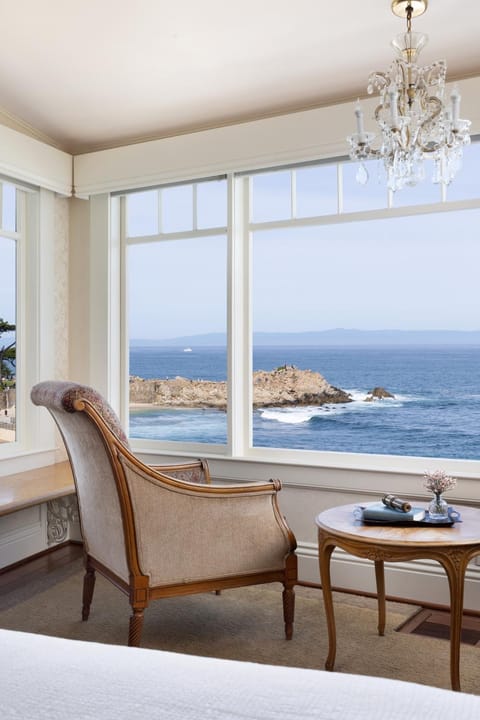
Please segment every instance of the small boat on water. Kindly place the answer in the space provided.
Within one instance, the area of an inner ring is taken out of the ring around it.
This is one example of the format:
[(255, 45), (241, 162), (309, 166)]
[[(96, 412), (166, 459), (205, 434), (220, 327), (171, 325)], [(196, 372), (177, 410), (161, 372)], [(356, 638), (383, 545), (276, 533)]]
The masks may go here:
[(192, 352), (192, 348), (188, 347), (186, 349), (185, 347), (183, 351), (186, 352)]

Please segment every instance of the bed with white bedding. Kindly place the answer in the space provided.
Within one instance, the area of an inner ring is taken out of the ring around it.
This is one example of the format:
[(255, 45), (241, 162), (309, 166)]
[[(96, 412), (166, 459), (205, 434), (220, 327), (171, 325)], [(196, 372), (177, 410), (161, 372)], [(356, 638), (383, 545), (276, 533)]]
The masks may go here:
[(0, 699), (2, 720), (134, 720), (141, 717), (166, 720), (350, 720), (480, 720), (480, 697), (395, 680), (199, 657), (154, 650), (108, 645), (56, 638), (0, 629)]

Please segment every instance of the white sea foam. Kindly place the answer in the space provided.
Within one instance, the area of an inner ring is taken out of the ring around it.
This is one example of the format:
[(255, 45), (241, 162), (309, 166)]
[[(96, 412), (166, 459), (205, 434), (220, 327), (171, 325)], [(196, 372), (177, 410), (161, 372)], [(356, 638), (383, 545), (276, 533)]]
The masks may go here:
[[(423, 399), (422, 397), (395, 393), (394, 398), (383, 398), (379, 401), (374, 401), (366, 403), (366, 404), (374, 406), (382, 405), (383, 403), (388, 404), (411, 402)], [(356, 389), (346, 389), (345, 391), (353, 397), (353, 402), (364, 402), (366, 397), (370, 395), (370, 391), (361, 390), (354, 388)]]
[(312, 418), (329, 416), (343, 413), (348, 410), (353, 403), (347, 405), (333, 404), (328, 404), (321, 406), (301, 406), (285, 408), (267, 408), (259, 409), (262, 419), (267, 420), (271, 420), (286, 424), (299, 424), (309, 422)]
[(260, 409), (260, 413), (263, 419), (268, 420), (272, 420), (283, 423), (290, 424), (298, 424), (308, 422), (313, 417), (319, 414), (321, 410), (321, 407), (301, 406), (288, 408), (270, 408)]
[(393, 398), (387, 398), (370, 402), (365, 402), (368, 391), (356, 389), (345, 390), (352, 396), (352, 402), (343, 404), (327, 404), (320, 406), (300, 406), (277, 408), (260, 408), (258, 412), (264, 420), (275, 421), (280, 423), (296, 425), (308, 422), (314, 418), (326, 418), (347, 413), (369, 412), (391, 408), (400, 407), (406, 403), (421, 399), (417, 397), (406, 395), (397, 395)]

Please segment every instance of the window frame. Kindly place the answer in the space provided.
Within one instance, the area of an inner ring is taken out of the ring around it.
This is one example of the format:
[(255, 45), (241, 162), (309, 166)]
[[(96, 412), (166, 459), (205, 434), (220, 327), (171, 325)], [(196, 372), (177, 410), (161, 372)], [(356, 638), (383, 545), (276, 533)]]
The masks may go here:
[[(7, 457), (18, 452), (21, 445), (22, 430), (24, 425), (24, 413), (21, 401), (24, 382), (24, 370), (23, 355), (25, 316), (24, 306), (25, 286), (24, 280), (25, 272), (25, 202), (24, 195), (15, 184), (1, 178), (0, 183), (0, 235), (7, 240), (12, 240), (15, 244), (15, 266), (14, 270), (15, 280), (15, 335), (16, 355), (15, 378), (15, 406), (16, 410), (15, 417), (15, 440), (8, 442), (0, 443), (0, 458)], [(1, 228), (3, 216), (3, 183), (11, 184), (15, 189), (15, 230), (9, 230)], [(7, 321), (12, 322), (11, 318), (3, 317)]]
[[(227, 330), (228, 384), (229, 401), (228, 416), (228, 438), (226, 446), (173, 442), (132, 440), (132, 445), (137, 451), (147, 454), (167, 454), (173, 457), (197, 455), (214, 458), (226, 457), (231, 459), (317, 468), (333, 468), (351, 470), (423, 473), (427, 461), (430, 465), (437, 459), (414, 456), (382, 455), (326, 451), (252, 447), (252, 341), (251, 286), (252, 235), (255, 230), (299, 227), (334, 224), (463, 210), (480, 208), (480, 197), (473, 199), (449, 201), (444, 188), (440, 189), (438, 202), (421, 205), (394, 207), (392, 191), (387, 191), (386, 207), (382, 209), (344, 213), (341, 186), (341, 170), (346, 158), (332, 158), (310, 163), (292, 163), (288, 165), (267, 167), (250, 172), (228, 173), (228, 222), (227, 226), (228, 258), (227, 306), (228, 310)], [(268, 222), (254, 222), (250, 220), (251, 195), (249, 177), (260, 172), (272, 172), (325, 163), (338, 165), (338, 208), (335, 214), (277, 220)], [(479, 476), (480, 460), (440, 459), (452, 471), (467, 477)], [(122, 332), (125, 339), (125, 284), (122, 289)], [(125, 381), (124, 377), (122, 406), (125, 420), (125, 397)], [(124, 346), (124, 358), (128, 349)], [(198, 182), (195, 177), (190, 182)]]
[[(129, 193), (118, 194), (120, 218), (121, 288), (121, 335), (124, 339), (121, 347), (122, 388), (120, 401), (121, 417), (124, 427), (129, 427), (129, 339), (128, 316), (128, 294), (127, 283), (128, 265), (127, 256), (128, 248), (137, 245), (154, 244), (160, 242), (179, 241), (183, 239), (196, 239), (225, 236), (227, 244), (227, 268), (226, 266), (227, 288), (226, 306), (227, 314), (227, 377), (231, 376), (229, 370), (230, 356), (228, 338), (229, 276), (229, 250), (230, 246), (228, 229), (231, 224), (228, 220), (228, 196), (227, 200), (227, 225), (210, 228), (199, 228), (197, 213), (197, 187), (202, 183), (225, 178), (225, 176), (216, 176), (211, 178), (195, 179), (190, 182), (175, 183), (149, 188), (160, 192), (164, 189), (192, 185), (192, 229), (164, 232), (161, 223), (162, 202), (160, 193), (158, 202), (158, 232), (147, 235), (128, 235), (127, 198)], [(163, 452), (179, 453), (179, 446), (189, 454), (196, 455), (203, 454), (206, 446), (209, 453), (219, 456), (229, 454), (230, 444), (228, 439), (231, 435), (229, 429), (231, 418), (230, 386), (227, 381), (227, 441), (226, 445), (195, 443), (182, 443), (178, 441), (147, 440), (131, 437), (131, 442), (139, 451), (156, 452), (160, 446)]]
[(18, 181), (6, 176), (0, 176), (0, 180), (15, 186), (17, 197), (17, 234), (16, 329), (17, 359), (16, 372), (16, 441), (0, 444), (0, 459), (7, 469), (17, 467), (16, 458), (43, 453), (44, 463), (53, 461), (57, 443), (55, 429), (51, 424), (45, 422), (40, 408), (35, 408), (30, 401), (30, 388), (42, 378), (54, 377), (56, 364), (55, 289), (57, 278), (55, 270), (55, 248), (56, 238), (55, 215), (55, 196), (53, 191)]

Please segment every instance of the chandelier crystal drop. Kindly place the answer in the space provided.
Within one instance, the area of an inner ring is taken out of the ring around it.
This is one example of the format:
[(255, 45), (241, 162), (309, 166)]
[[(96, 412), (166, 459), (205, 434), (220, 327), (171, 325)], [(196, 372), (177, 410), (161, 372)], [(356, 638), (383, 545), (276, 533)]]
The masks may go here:
[(425, 13), (429, 0), (392, 0), (392, 12), (407, 19), (407, 31), (395, 37), (391, 44), (398, 54), (386, 72), (373, 71), (369, 77), (367, 89), (369, 94), (377, 92), (381, 99), (373, 113), (381, 134), (375, 148), (376, 135), (365, 130), (363, 112), (359, 100), (355, 106), (356, 132), (348, 137), (351, 159), (360, 161), (364, 171), (357, 174), (359, 182), (366, 183), (364, 161), (377, 158), (383, 161), (387, 175), (387, 187), (393, 191), (409, 186), (414, 186), (425, 178), (424, 159), (433, 158), (433, 182), (448, 185), (454, 178), (461, 165), (463, 146), (470, 143), (469, 131), (470, 121), (460, 118), (460, 96), (457, 86), (453, 87), (449, 98), (445, 100), (446, 63), (442, 59), (424, 67), (417, 65), (418, 55), (429, 39), (425, 34), (412, 32), (411, 25), (412, 18)]

